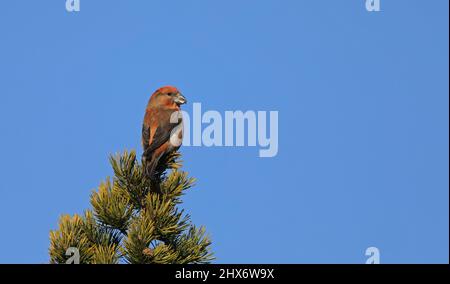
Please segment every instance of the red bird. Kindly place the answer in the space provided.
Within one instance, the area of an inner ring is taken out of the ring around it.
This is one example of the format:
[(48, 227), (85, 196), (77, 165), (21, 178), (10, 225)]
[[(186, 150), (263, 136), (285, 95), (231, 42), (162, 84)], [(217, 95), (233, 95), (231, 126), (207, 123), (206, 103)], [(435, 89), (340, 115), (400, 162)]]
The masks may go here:
[(170, 86), (166, 86), (157, 90), (150, 98), (145, 113), (142, 130), (143, 160), (146, 170), (146, 174), (151, 180), (155, 180), (155, 170), (161, 157), (180, 148), (182, 137), (182, 120), (180, 110), (180, 106), (187, 102), (185, 98), (175, 87)]

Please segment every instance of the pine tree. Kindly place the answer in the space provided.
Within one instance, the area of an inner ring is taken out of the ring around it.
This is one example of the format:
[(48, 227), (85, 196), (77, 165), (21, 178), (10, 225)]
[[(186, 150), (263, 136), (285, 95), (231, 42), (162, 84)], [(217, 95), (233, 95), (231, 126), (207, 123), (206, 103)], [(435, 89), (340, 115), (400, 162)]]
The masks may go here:
[(150, 181), (144, 174), (144, 165), (138, 162), (134, 151), (126, 152), (109, 157), (115, 175), (112, 179), (108, 178), (100, 184), (97, 191), (92, 192), (90, 200), (93, 209), (85, 211), (84, 215), (63, 215), (60, 219), (58, 229), (50, 232), (50, 246), (49, 251), (51, 263), (65, 263), (69, 257), (66, 254), (69, 248), (75, 248), (79, 254), (79, 263), (94, 264), (100, 263), (105, 264), (125, 263), (140, 264), (148, 264), (152, 263), (165, 264), (209, 263), (213, 258), (210, 248), (211, 242), (203, 227), (198, 228), (190, 222), (190, 216), (178, 208), (183, 193), (192, 186), (195, 180), (188, 177), (186, 172), (180, 171), (179, 152), (174, 152), (162, 158), (156, 170), (158, 178), (154, 181)]

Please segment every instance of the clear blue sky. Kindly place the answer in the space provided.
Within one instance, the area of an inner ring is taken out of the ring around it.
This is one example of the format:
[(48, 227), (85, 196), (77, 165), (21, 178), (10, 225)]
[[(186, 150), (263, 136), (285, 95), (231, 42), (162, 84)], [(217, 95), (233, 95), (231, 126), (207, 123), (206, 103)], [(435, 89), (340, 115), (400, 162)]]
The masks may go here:
[(205, 225), (212, 237), (218, 263), (365, 263), (365, 248), (372, 246), (379, 247), (383, 263), (429, 263), (449, 261), (449, 169), (448, 1), (381, 0), (382, 12), (367, 13), (363, 0), (339, 1), (332, 0), (162, 1), (135, 0), (131, 1), (81, 0), (81, 13), (66, 13), (64, 0), (2, 1), (0, 8), (0, 145), (2, 150), (0, 168), (0, 263), (48, 263), (49, 230), (56, 228), (61, 213), (80, 213), (89, 206), (89, 193), (112, 171), (107, 160), (109, 153), (135, 148), (140, 152), (140, 129), (145, 105), (152, 91), (161, 85), (174, 84), (192, 102), (201, 102), (206, 110), (279, 110), (279, 154), (274, 158), (260, 159), (256, 147), (230, 148), (182, 147), (185, 169), (198, 179), (197, 186), (186, 195), (184, 207), (191, 213), (194, 223)]

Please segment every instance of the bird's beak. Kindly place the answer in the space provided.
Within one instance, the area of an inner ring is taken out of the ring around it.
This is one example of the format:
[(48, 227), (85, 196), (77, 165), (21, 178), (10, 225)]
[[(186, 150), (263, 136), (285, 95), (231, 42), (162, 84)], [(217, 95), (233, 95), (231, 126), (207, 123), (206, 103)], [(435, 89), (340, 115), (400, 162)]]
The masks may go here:
[(174, 99), (175, 103), (179, 105), (181, 105), (187, 103), (187, 102), (186, 98), (182, 95), (180, 94), (182, 93), (177, 93)]

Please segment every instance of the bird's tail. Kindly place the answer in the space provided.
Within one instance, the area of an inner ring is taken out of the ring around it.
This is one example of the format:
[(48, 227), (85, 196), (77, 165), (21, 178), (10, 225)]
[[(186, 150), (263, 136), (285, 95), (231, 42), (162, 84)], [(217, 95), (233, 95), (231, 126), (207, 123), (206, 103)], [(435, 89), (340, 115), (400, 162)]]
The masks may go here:
[(142, 160), (144, 171), (145, 176), (150, 180), (151, 184), (152, 191), (158, 192), (160, 193), (161, 192), (160, 185), (160, 181), (158, 175), (157, 177), (156, 169), (161, 156), (157, 156), (157, 157), (154, 156), (149, 160), (146, 155), (142, 155)]
[(155, 171), (157, 163), (155, 159), (148, 159), (147, 156), (143, 155), (142, 158), (142, 162), (144, 170), (144, 173), (147, 178), (151, 180), (154, 180), (155, 178)]

